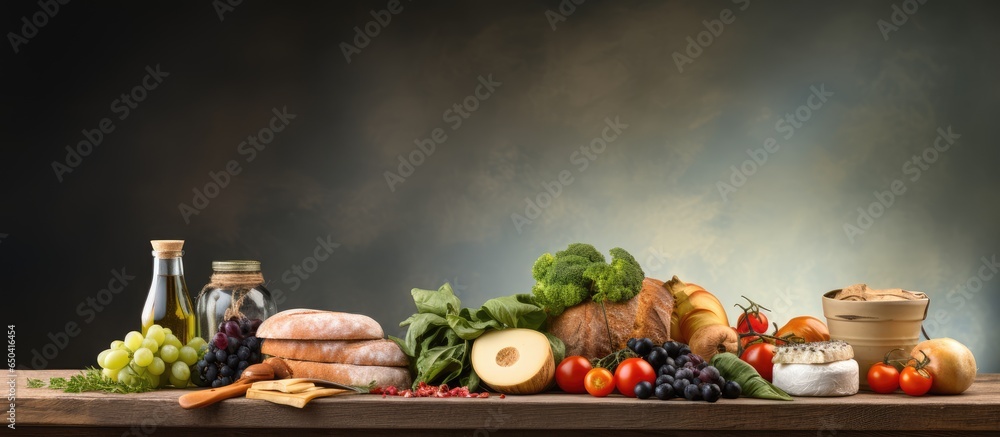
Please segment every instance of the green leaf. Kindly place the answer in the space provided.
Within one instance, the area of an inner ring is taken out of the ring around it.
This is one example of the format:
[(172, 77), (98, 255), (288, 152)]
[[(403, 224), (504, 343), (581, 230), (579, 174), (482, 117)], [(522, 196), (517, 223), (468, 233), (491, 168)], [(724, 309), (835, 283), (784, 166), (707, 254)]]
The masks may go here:
[(417, 307), (418, 313), (430, 313), (435, 314), (443, 318), (450, 314), (457, 314), (461, 307), (461, 303), (458, 297), (454, 295), (452, 288), (449, 283), (445, 283), (437, 290), (412, 289), (411, 294)]
[(483, 308), (489, 315), (493, 319), (508, 328), (521, 328), (537, 330), (543, 325), (546, 319), (546, 314), (541, 308), (533, 304), (530, 295), (524, 294), (519, 295), (507, 296), (488, 300), (484, 303)]
[(414, 382), (415, 386), (421, 381), (439, 381), (443, 383), (459, 379), (465, 366), (463, 360), (467, 347), (465, 343), (448, 346), (440, 346), (429, 349), (417, 359), (418, 376)]
[(500, 323), (495, 320), (490, 320), (474, 321), (469, 318), (456, 315), (449, 315), (447, 319), (448, 323), (451, 328), (455, 332), (457, 336), (465, 340), (473, 340), (479, 337), (489, 329), (502, 329), (503, 327)]
[(425, 313), (421, 314), (415, 314), (406, 320), (409, 326), (404, 344), (400, 346), (406, 354), (412, 357), (418, 353), (417, 347), (422, 341), (424, 336), (431, 335), (436, 332), (433, 328), (449, 325), (447, 320), (442, 317), (432, 313)]
[(475, 368), (470, 368), (469, 374), (465, 376), (460, 380), (460, 384), (469, 388), (470, 392), (474, 392), (479, 390), (481, 383), (481, 381), (474, 369)]

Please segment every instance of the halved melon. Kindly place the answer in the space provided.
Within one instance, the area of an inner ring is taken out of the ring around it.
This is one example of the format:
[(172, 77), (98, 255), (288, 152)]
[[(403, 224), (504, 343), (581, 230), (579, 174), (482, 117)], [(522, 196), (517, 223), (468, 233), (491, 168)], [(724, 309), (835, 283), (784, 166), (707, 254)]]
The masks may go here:
[(505, 329), (507, 330), (491, 331), (482, 335), (473, 342), (470, 360), (475, 371), (482, 381), (498, 392), (509, 394), (534, 394), (546, 390), (554, 380), (555, 365), (549, 342), (545, 335), (537, 331), (526, 329)]

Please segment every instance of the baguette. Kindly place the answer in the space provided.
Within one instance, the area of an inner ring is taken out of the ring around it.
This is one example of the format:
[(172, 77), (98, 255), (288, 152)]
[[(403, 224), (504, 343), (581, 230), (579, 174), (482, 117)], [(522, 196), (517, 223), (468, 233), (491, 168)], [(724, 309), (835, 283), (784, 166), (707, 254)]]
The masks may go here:
[(409, 370), (405, 367), (363, 366), (334, 363), (322, 363), (289, 359), (282, 359), (291, 371), (291, 376), (295, 378), (315, 378), (353, 386), (365, 386), (374, 381), (377, 387), (383, 387), (394, 386), (402, 388), (409, 388), (412, 382)]
[(370, 340), (381, 339), (385, 336), (382, 328), (375, 320), (367, 316), (347, 313), (306, 309), (293, 309), (280, 312), (266, 319), (257, 330), (257, 337), (268, 339), (315, 340)]
[(396, 343), (389, 340), (376, 340), (354, 341), (332, 340), (328, 341), (314, 340), (265, 339), (262, 346), (262, 353), (273, 356), (307, 361), (372, 366), (400, 367), (409, 365), (408, 359)]

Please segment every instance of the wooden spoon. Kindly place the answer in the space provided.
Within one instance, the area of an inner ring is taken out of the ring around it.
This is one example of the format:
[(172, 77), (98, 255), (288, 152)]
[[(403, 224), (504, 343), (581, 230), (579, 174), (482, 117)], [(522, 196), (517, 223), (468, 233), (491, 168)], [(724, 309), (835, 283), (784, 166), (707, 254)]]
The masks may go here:
[(178, 400), (181, 407), (186, 409), (190, 409), (204, 407), (218, 402), (222, 400), (244, 395), (254, 382), (274, 379), (274, 371), (272, 367), (266, 364), (255, 364), (246, 368), (242, 373), (240, 378), (228, 386), (199, 391), (183, 395)]
[(282, 379), (293, 378), (294, 376), (291, 369), (285, 361), (278, 357), (269, 357), (263, 361), (263, 364), (270, 366), (273, 370), (275, 379)]

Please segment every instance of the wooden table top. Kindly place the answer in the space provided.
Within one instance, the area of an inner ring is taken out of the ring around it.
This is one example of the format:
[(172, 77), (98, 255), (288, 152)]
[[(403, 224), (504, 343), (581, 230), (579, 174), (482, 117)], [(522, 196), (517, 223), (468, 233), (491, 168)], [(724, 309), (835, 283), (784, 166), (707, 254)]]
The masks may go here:
[(495, 431), (518, 430), (521, 435), (571, 429), (582, 430), (582, 434), (606, 435), (609, 429), (648, 432), (652, 430), (672, 431), (680, 435), (715, 430), (714, 435), (746, 435), (746, 431), (776, 430), (779, 434), (838, 435), (871, 434), (942, 435), (942, 431), (962, 431), (986, 435), (1000, 435), (1000, 374), (980, 374), (971, 388), (964, 395), (910, 397), (902, 393), (883, 395), (866, 392), (839, 398), (797, 398), (789, 402), (745, 398), (707, 402), (640, 400), (613, 395), (605, 398), (557, 393), (500, 398), (494, 395), (486, 399), (384, 398), (379, 395), (354, 395), (318, 399), (301, 409), (241, 397), (198, 410), (184, 410), (176, 404), (179, 396), (191, 390), (165, 389), (140, 394), (70, 393), (44, 388), (26, 388), (26, 378), (68, 377), (79, 372), (71, 370), (19, 371), (17, 378), (16, 426), (41, 433), (46, 429), (27, 427), (45, 426), (52, 435), (98, 434), (102, 431), (145, 436), (166, 429), (177, 431), (181, 428), (219, 428), (208, 436), (224, 435), (226, 428), (260, 435), (287, 428), (302, 428), (295, 435), (309, 435), (308, 429), (358, 434), (360, 429), (377, 430), (366, 435), (406, 431), (406, 435), (458, 433), (464, 435), (492, 435)]

